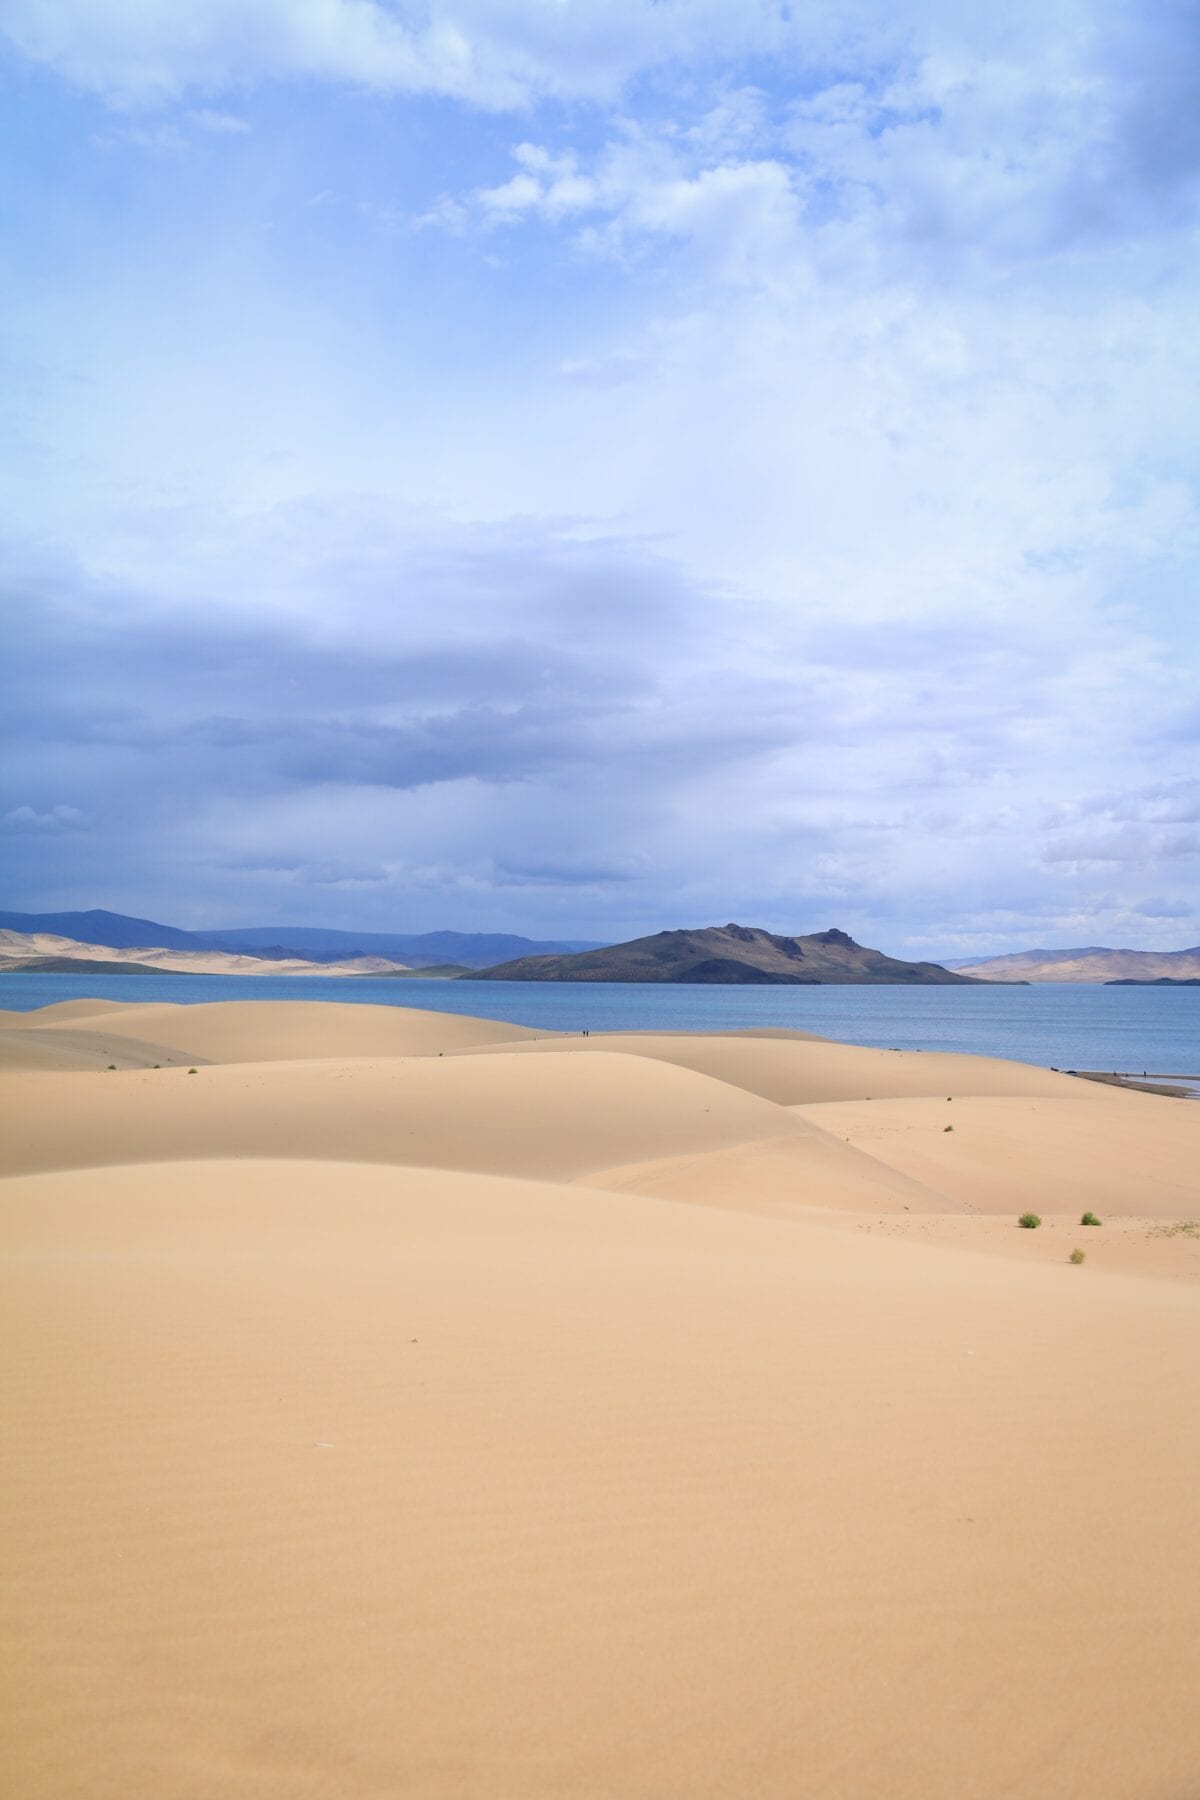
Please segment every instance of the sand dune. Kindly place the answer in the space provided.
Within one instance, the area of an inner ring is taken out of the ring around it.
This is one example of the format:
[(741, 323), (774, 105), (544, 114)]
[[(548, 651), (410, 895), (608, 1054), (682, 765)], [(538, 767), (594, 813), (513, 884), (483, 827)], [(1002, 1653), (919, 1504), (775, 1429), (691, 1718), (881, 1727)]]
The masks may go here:
[(88, 1021), (92, 1028), (75, 1028), (67, 1024), (35, 1030), (11, 1028), (0, 1020), (0, 1074), (16, 1071), (98, 1072), (113, 1069), (144, 1068), (188, 1063), (173, 1046), (144, 1039), (131, 1040), (104, 1031), (100, 1021)]
[(1194, 1291), (920, 1249), (633, 1198), (486, 1178), (334, 1165), (190, 1163), (4, 1183), (5, 1321), (11, 1340), (2, 1536), (10, 1575), (11, 1792), (59, 1800), (115, 1794), (301, 1796), (859, 1796), (1187, 1796), (1200, 1766), (1200, 1643), (1192, 1581), (1199, 1400)]
[(126, 1010), (128, 1003), (97, 998), (79, 998), (66, 1001), (56, 1002), (31, 1011), (0, 1010), (0, 1023), (15, 1026), (38, 1026), (76, 1018)]
[(632, 1161), (590, 1171), (581, 1178), (588, 1186), (737, 1211), (798, 1218), (829, 1208), (846, 1213), (879, 1215), (937, 1210), (941, 1197), (918, 1181), (822, 1130), (810, 1127), (804, 1134), (781, 1135), (651, 1159)]
[(1030, 1207), (1040, 1212), (1080, 1215), (1081, 1210), (1164, 1217), (1200, 1216), (1200, 1162), (1197, 1158), (1200, 1107), (1194, 1102), (1108, 1089), (1111, 1103), (1098, 1111), (1089, 1100), (958, 1098), (951, 1103), (920, 1099), (803, 1107), (800, 1115), (941, 1196), (946, 1205), (936, 1210), (970, 1210), (1014, 1214)]
[(203, 1066), (194, 1077), (181, 1068), (132, 1071), (103, 1079), (93, 1074), (9, 1074), (3, 1086), (13, 1112), (0, 1149), (0, 1174), (195, 1157), (295, 1157), (417, 1164), (568, 1180), (612, 1164), (715, 1148), (770, 1136), (819, 1137), (815, 1129), (783, 1108), (689, 1070), (621, 1055), (583, 1059), (572, 1055), (546, 1056), (536, 1062), (498, 1050), (479, 1058), (424, 1057)]
[[(435, 1800), (1014, 1800), (1188, 1800), (1200, 1790), (1200, 1598), (1191, 1577), (1200, 1464), (1200, 1176), (1200, 1104), (1104, 1088), (989, 1059), (872, 1052), (782, 1033), (542, 1038), (509, 1026), (395, 1007), (260, 1002), (179, 1007), (82, 1002), (0, 1021), (0, 1316), (5, 1420), (0, 1496), (7, 1790), (30, 1800), (416, 1798)], [(1015, 1227), (1024, 1206), (1046, 1215), (1039, 1233)], [(1098, 1232), (1077, 1226), (1084, 1204), (1106, 1217)]]
[(517, 1047), (529, 1053), (564, 1050), (582, 1054), (633, 1054), (690, 1068), (787, 1106), (832, 1101), (950, 1094), (1089, 1097), (1090, 1086), (1049, 1070), (1004, 1060), (948, 1053), (880, 1050), (782, 1031), (769, 1034), (632, 1033), (528, 1039)]
[(1101, 1229), (1080, 1228), (1079, 1213), (1059, 1214), (1044, 1212), (1042, 1226), (1035, 1231), (1014, 1230), (1012, 1214), (964, 1212), (941, 1214), (916, 1209), (873, 1213), (865, 1206), (859, 1214), (843, 1208), (803, 1214), (807, 1224), (906, 1241), (930, 1250), (940, 1247), (1061, 1268), (1074, 1250), (1082, 1250), (1089, 1274), (1118, 1273), (1191, 1283), (1200, 1282), (1200, 1223), (1190, 1214), (1187, 1220), (1105, 1212)]
[[(28, 1046), (33, 1033), (42, 1044), (54, 1033), (63, 1048), (65, 1068), (73, 1051), (80, 1057), (79, 1067), (94, 1067), (94, 1055), (109, 1049), (106, 1061), (121, 1067), (144, 1067), (170, 1059), (189, 1063), (276, 1062), (344, 1055), (354, 1057), (431, 1055), (474, 1046), (517, 1042), (535, 1036), (525, 1028), (507, 1023), (397, 1006), (308, 1001), (204, 1002), (193, 1005), (149, 1004), (116, 1006), (92, 1002), (71, 1002), (23, 1014), (6, 1014), (0, 1022), (13, 1066), (20, 1066), (20, 1056), (38, 1054)], [(76, 1031), (62, 1035), (62, 1022), (88, 1017), (93, 1007), (103, 1008), (93, 1036), (82, 1044)]]

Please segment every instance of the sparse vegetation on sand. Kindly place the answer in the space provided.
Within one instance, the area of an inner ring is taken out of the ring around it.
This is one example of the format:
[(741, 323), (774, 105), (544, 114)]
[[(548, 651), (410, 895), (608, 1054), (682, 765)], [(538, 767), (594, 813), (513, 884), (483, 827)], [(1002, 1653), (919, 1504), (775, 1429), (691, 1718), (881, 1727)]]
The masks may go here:
[(1035, 1229), (1041, 1226), (1042, 1218), (1034, 1212), (1028, 1211), (1019, 1216), (1018, 1224), (1023, 1229)]
[(1075, 1266), (1081, 1264), (1086, 1260), (1086, 1254), (1082, 1249), (1076, 1248), (1071, 1251), (1068, 1261)]
[(1085, 1211), (1081, 1217), (1080, 1224), (1086, 1227), (1099, 1227), (1103, 1222), (1091, 1211)]

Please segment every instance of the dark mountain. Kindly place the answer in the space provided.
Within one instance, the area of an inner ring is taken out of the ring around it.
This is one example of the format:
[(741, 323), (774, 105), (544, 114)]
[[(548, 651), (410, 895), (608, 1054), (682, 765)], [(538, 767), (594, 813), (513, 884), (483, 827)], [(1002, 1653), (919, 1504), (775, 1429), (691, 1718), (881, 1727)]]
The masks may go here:
[(973, 979), (950, 972), (938, 964), (897, 960), (860, 945), (837, 928), (804, 937), (777, 936), (760, 929), (732, 924), (695, 930), (666, 931), (644, 938), (575, 955), (525, 956), (460, 980), (643, 982), (690, 984), (878, 984), (969, 985)]
[(138, 918), (95, 909), (87, 911), (30, 914), (0, 910), (0, 929), (54, 933), (84, 943), (113, 948), (157, 948), (236, 951), (269, 959), (295, 955), (316, 961), (334, 961), (358, 954), (393, 957), (414, 967), (456, 965), (480, 969), (506, 958), (574, 952), (598, 948), (592, 940), (536, 941), (515, 935), (443, 931), (420, 934), (361, 932), (321, 928), (278, 926), (194, 932)]

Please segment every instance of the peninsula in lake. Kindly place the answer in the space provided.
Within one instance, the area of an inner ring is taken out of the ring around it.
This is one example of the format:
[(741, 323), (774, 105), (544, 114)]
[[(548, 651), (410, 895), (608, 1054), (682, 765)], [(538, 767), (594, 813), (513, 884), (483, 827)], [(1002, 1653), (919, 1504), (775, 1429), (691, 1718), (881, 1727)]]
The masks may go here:
[(1200, 987), (1200, 975), (1190, 977), (1163, 977), (1139, 979), (1135, 978), (1123, 978), (1110, 980), (1103, 984), (1107, 986), (1168, 987)]
[(783, 936), (733, 923), (699, 929), (668, 931), (579, 954), (525, 956), (459, 979), (510, 981), (790, 985), (849, 984), (967, 985), (974, 979), (934, 963), (902, 961), (856, 943), (847, 933), (836, 928), (805, 936)]

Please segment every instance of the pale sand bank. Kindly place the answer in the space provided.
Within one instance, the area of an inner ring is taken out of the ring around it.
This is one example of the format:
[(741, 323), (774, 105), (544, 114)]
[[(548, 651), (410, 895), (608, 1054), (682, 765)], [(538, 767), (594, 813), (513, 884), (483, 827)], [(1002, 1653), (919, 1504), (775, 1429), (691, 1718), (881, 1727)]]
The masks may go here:
[[(518, 1029), (405, 1009), (294, 1003), (111, 1007), (0, 1019), (16, 1067), (0, 1078), (0, 1311), (6, 1343), (2, 1498), (8, 1791), (37, 1800), (376, 1797), (742, 1796), (810, 1800), (1190, 1800), (1200, 1789), (1200, 1598), (1193, 1572), (1200, 1470), (1200, 1240), (1180, 1225), (1200, 1215), (1200, 1108), (980, 1059), (904, 1056), (779, 1035), (538, 1040)], [(109, 1074), (95, 1052), (122, 1045), (131, 1066)], [(75, 1066), (28, 1068), (36, 1042)], [(153, 1070), (148, 1045), (195, 1063)], [(1026, 1204), (1047, 1218), (1040, 1233), (1015, 1228)], [(1083, 1203), (1107, 1219), (1100, 1231), (1076, 1225)]]
[(155, 946), (121, 948), (87, 943), (54, 933), (26, 933), (0, 927), (0, 969), (9, 972), (33, 969), (48, 960), (86, 974), (90, 965), (100, 965), (105, 969), (122, 968), (180, 973), (249, 976), (348, 976), (411, 973), (410, 966), (391, 958), (366, 955), (324, 963), (298, 956), (263, 957), (248, 953), (164, 948)]

